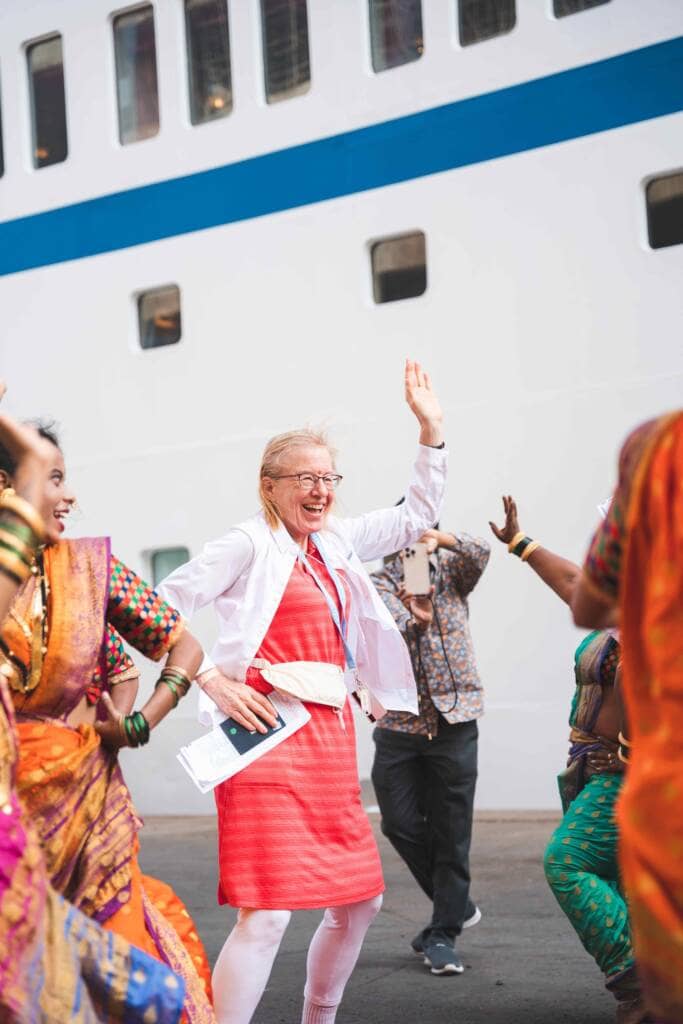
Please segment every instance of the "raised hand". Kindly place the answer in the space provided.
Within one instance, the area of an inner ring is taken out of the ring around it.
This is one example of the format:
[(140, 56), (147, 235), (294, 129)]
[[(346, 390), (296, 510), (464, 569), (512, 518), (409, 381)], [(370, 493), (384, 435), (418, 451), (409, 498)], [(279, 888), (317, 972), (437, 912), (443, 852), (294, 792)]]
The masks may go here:
[(516, 502), (511, 496), (503, 496), (502, 500), (505, 514), (505, 524), (500, 528), (491, 521), (489, 521), (489, 525), (496, 538), (503, 543), (509, 544), (516, 535), (520, 532)]
[(420, 424), (420, 442), (426, 445), (437, 446), (441, 444), (443, 439), (442, 430), (443, 413), (438, 399), (433, 389), (429, 376), (418, 363), (411, 360), (406, 360), (405, 369), (405, 398), (408, 405)]

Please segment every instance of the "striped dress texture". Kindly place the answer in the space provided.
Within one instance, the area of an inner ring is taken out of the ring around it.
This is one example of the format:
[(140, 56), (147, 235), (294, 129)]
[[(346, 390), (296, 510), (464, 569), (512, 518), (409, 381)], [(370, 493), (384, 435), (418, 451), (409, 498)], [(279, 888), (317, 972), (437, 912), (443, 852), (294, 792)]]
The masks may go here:
[[(219, 844), (219, 902), (250, 909), (309, 909), (344, 905), (376, 897), (384, 888), (379, 852), (360, 799), (353, 717), (348, 699), (342, 714), (321, 704), (305, 703), (312, 719), (288, 739), (215, 789)], [(343, 647), (324, 598), (309, 571), (297, 560), (280, 603), (257, 655), (273, 664), (296, 661), (312, 661), (344, 665)], [(337, 590), (311, 542), (307, 553), (319, 580), (339, 607)], [(271, 690), (257, 669), (249, 669), (246, 682), (265, 694)]]

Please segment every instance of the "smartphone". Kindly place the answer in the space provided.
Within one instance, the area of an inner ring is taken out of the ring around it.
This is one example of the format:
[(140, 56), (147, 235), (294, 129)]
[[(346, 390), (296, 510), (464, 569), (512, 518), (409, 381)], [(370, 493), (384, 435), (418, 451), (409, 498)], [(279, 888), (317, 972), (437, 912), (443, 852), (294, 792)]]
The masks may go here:
[(267, 733), (252, 732), (230, 717), (219, 725), (229, 741), (238, 753), (243, 754), (254, 748), (271, 736), (284, 725), (284, 721), (278, 713), (276, 726), (268, 728)]
[(410, 594), (417, 596), (425, 596), (431, 593), (431, 585), (427, 545), (421, 542), (417, 542), (403, 550), (402, 554), (403, 568), (403, 580), (406, 591)]

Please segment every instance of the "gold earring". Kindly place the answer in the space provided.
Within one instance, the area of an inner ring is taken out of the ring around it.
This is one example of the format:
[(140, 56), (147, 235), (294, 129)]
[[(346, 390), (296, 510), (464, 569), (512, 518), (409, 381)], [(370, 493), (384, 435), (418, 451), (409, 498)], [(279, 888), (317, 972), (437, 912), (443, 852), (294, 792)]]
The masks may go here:
[(7, 496), (7, 498), (11, 497), (15, 495), (15, 491), (13, 487), (9, 486), (1, 490), (0, 495), (0, 504)]

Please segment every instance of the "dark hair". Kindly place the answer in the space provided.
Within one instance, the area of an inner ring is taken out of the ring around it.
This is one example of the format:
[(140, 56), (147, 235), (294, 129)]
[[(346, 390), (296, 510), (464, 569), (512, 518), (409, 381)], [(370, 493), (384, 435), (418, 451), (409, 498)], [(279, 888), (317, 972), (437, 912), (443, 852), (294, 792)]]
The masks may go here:
[[(56, 448), (61, 449), (55, 423), (38, 420), (25, 421), (35, 428), (41, 437), (53, 444)], [(13, 476), (16, 470), (16, 461), (0, 441), (0, 471), (7, 473), (10, 477)]]

